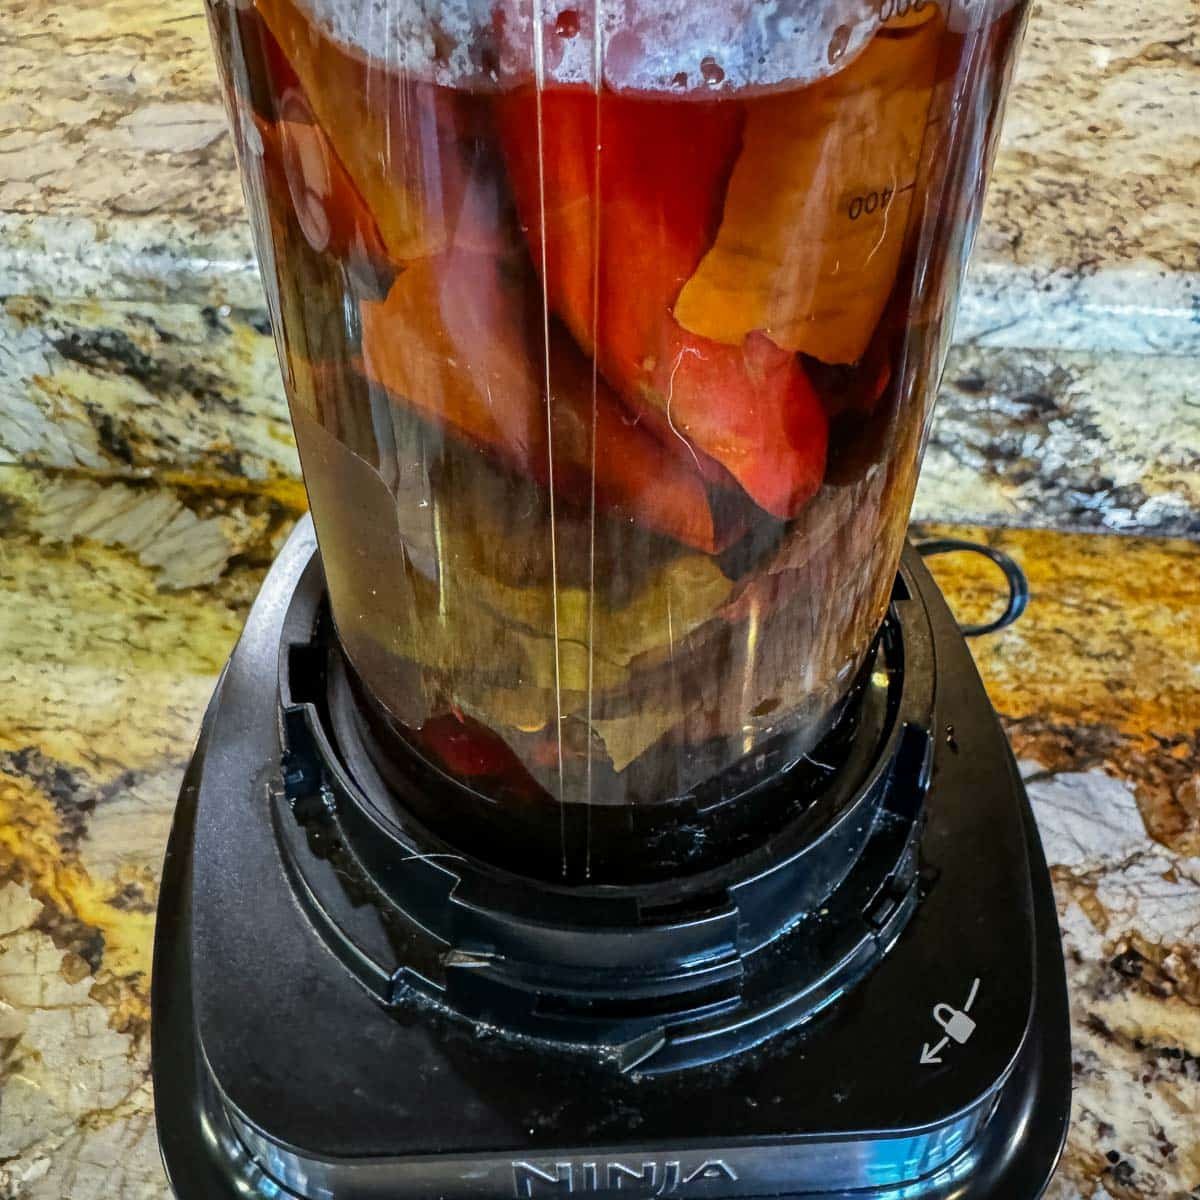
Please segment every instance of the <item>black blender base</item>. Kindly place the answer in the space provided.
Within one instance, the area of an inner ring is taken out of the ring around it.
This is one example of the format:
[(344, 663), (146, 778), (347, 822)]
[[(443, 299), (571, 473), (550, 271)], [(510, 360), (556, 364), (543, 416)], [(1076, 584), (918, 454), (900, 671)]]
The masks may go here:
[(213, 700), (183, 787), (164, 869), (154, 963), (153, 1062), (159, 1137), (171, 1184), (180, 1200), (254, 1195), (288, 1198), (514, 1197), (621, 1191), (633, 1195), (1037, 1198), (1048, 1184), (1065, 1136), (1071, 1081), (1066, 991), (1055, 909), (1041, 849), (1014, 762), (960, 635), (933, 584), (913, 554), (906, 556), (905, 578), (929, 615), (936, 677), (931, 771), (921, 838), (923, 894), (906, 926), (864, 978), (835, 991), (794, 1029), (730, 1056), (656, 1074), (622, 1069), (592, 1051), (507, 1036), (448, 1014), (417, 994), (385, 1007), (315, 931), (304, 883), (285, 862), (268, 797), (279, 770), (280, 721), (276, 701), (281, 639), (314, 544), (306, 522), (281, 554)]

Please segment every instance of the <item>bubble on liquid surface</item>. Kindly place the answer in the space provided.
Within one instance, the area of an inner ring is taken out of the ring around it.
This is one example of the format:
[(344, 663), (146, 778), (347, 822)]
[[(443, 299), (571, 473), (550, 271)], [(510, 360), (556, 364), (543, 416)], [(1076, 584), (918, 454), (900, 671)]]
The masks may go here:
[(715, 86), (723, 82), (725, 78), (725, 72), (712, 56), (703, 58), (700, 65), (701, 75), (707, 84)]
[(844, 56), (850, 41), (852, 31), (849, 26), (841, 25), (835, 31), (830, 41), (827, 56), (829, 63), (834, 65)]

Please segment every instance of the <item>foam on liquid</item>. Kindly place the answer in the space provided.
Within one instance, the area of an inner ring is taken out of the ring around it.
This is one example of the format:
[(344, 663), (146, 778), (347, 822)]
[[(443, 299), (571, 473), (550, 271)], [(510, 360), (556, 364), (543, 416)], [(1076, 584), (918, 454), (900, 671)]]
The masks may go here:
[[(314, 24), (332, 39), (393, 70), (449, 86), (472, 87), (513, 86), (532, 79), (535, 12), (542, 18), (543, 76), (547, 83), (596, 85), (593, 30), (598, 6), (604, 83), (615, 90), (664, 91), (685, 94), (808, 83), (832, 73), (851, 62), (888, 16), (935, 0), (297, 0)], [(963, 32), (989, 24), (1019, 0), (941, 0), (952, 31)]]

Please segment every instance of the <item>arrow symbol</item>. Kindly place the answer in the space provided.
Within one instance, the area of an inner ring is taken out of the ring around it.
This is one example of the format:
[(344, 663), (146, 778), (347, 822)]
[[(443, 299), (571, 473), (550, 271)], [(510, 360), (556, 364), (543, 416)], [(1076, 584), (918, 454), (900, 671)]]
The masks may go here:
[(949, 1041), (949, 1037), (944, 1037), (931, 1049), (928, 1043), (924, 1043), (919, 1061), (921, 1065), (931, 1065), (940, 1064), (944, 1061), (939, 1057), (941, 1051), (945, 1048)]

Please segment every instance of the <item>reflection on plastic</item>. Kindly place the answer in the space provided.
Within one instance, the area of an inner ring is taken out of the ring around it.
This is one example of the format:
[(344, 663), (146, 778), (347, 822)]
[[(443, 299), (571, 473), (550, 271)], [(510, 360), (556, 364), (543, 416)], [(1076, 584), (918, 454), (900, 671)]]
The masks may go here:
[(836, 718), (885, 612), (905, 532), (927, 420), (1023, 11), (1019, 4), (921, 0), (635, 1), (596, 9), (508, 0), (471, 8), (398, 0), (210, 0), (216, 41), (240, 134), (241, 162), (337, 628), (355, 674), (397, 735), (498, 803), (619, 805), (663, 802), (717, 779), (716, 794), (769, 744), (793, 763), (809, 752)]

